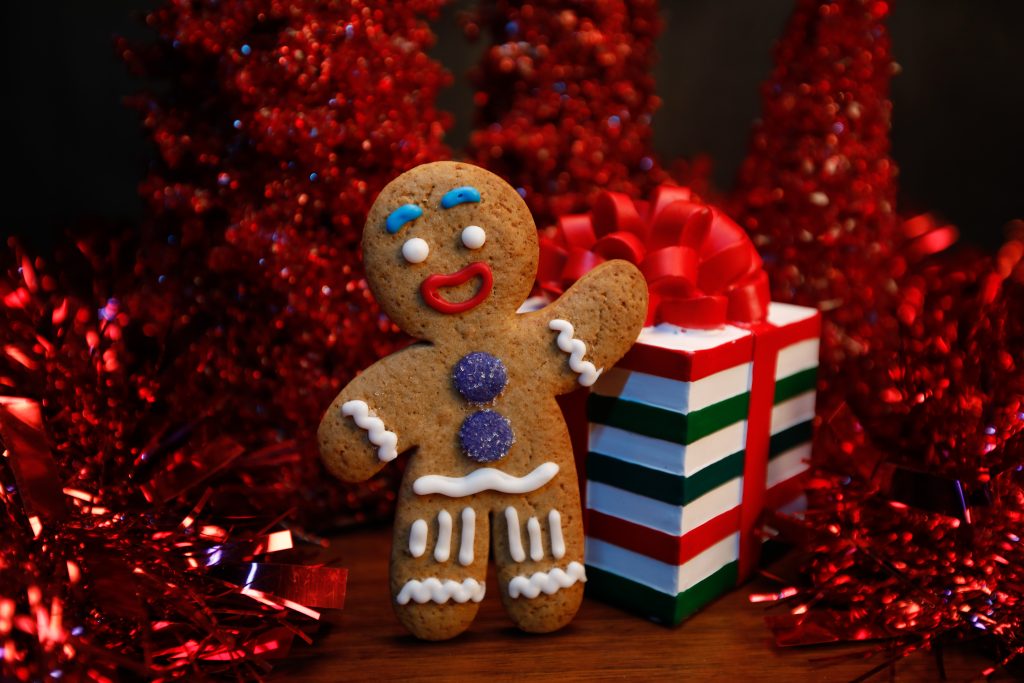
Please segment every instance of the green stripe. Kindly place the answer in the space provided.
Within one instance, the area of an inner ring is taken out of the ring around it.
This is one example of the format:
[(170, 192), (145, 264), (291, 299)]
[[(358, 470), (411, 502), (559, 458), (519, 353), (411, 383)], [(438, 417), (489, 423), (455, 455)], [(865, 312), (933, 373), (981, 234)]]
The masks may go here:
[(769, 460), (795, 447), (811, 440), (813, 435), (813, 419), (797, 424), (773, 435), (770, 437)]
[(665, 624), (676, 625), (716, 598), (728, 592), (737, 584), (738, 562), (733, 560), (706, 578), (676, 596), (672, 596), (591, 565), (586, 566), (587, 576), (586, 591), (588, 595), (619, 606)]
[(817, 367), (812, 367), (783, 378), (777, 380), (774, 395), (774, 403), (777, 404), (787, 400), (805, 392), (816, 388), (817, 372)]
[(743, 474), (744, 452), (739, 451), (717, 461), (688, 477), (653, 469), (595, 452), (588, 452), (586, 464), (587, 479), (600, 482), (647, 497), (675, 505), (686, 505), (715, 488)]
[(745, 418), (748, 410), (749, 392), (730, 398), (702, 409), (683, 414), (629, 400), (595, 394), (591, 394), (588, 401), (588, 416), (590, 421), (615, 427), (647, 436), (684, 445), (689, 444)]

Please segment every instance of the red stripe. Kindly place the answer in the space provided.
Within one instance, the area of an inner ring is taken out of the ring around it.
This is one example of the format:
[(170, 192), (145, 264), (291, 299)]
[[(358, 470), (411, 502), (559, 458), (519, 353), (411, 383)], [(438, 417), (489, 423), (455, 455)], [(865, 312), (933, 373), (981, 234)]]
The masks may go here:
[(694, 381), (750, 361), (754, 338), (748, 335), (740, 339), (724, 343), (720, 346), (696, 352), (690, 352), (675, 350), (639, 343), (635, 344), (627, 355), (616, 366), (621, 368), (641, 372), (680, 381)]
[(588, 524), (587, 535), (672, 565), (683, 565), (729, 535), (737, 531), (741, 512), (737, 506), (715, 517), (680, 537), (604, 514), (596, 510), (587, 510)]
[(806, 483), (809, 470), (806, 470), (773, 486), (766, 491), (765, 496), (765, 508), (771, 510), (778, 509), (791, 502), (804, 493)]

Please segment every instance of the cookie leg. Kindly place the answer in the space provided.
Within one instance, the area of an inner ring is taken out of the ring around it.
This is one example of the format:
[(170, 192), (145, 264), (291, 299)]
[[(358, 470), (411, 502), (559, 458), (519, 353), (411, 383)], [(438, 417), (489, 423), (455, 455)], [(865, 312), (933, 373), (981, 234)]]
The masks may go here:
[(575, 490), (575, 482), (563, 489), (552, 482), (549, 486), (555, 489), (525, 500), (510, 499), (506, 505), (494, 510), (493, 527), (495, 557), (502, 600), (508, 614), (519, 628), (528, 632), (542, 633), (557, 630), (571, 621), (581, 604), (585, 579), (583, 560), (583, 531), (579, 497)]
[(445, 497), (419, 496), (415, 505), (399, 505), (395, 523), (391, 561), (390, 580), (394, 608), (399, 619), (408, 630), (421, 639), (440, 640), (451, 638), (465, 631), (474, 619), (485, 592), (485, 582), (488, 557), (488, 510), (473, 508), (472, 499), (453, 499)]

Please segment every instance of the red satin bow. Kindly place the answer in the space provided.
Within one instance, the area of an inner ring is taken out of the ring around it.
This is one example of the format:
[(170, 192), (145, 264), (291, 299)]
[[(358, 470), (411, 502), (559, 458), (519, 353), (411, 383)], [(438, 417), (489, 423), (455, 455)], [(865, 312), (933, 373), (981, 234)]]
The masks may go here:
[(769, 283), (760, 258), (746, 233), (719, 209), (702, 203), (685, 187), (660, 186), (649, 201), (634, 201), (624, 194), (606, 192), (599, 196), (590, 214), (565, 215), (560, 219), (553, 238), (541, 237), (538, 282), (544, 291), (558, 295), (587, 272), (605, 260), (617, 258), (629, 261), (640, 268), (651, 288), (647, 325), (665, 322), (689, 328), (714, 328), (728, 323), (756, 323), (764, 320), (770, 298)]

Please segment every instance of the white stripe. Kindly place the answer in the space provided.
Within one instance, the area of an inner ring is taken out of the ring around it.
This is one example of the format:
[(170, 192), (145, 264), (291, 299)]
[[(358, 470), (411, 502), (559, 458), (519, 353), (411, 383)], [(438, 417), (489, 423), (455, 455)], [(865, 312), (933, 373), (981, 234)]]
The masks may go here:
[(586, 541), (586, 556), (588, 564), (642, 584), (673, 597), (697, 584), (739, 557), (739, 533), (733, 533), (682, 565), (668, 564), (596, 538), (588, 537)]
[(730, 455), (745, 450), (746, 420), (740, 420), (688, 445), (683, 445), (638, 434), (612, 426), (590, 423), (589, 450), (608, 455), (624, 461), (635, 463), (645, 467), (679, 475), (691, 476), (709, 465), (719, 461)]
[(413, 557), (418, 558), (424, 554), (426, 547), (428, 531), (428, 524), (422, 519), (418, 519), (411, 525), (409, 541), (409, 547), (410, 553)]
[(438, 526), (438, 537), (435, 546), (434, 558), (438, 562), (446, 562), (449, 558), (452, 527), (452, 517), (446, 510), (442, 510), (437, 514)]
[(767, 317), (770, 323), (778, 327), (784, 327), (792, 324), (812, 317), (817, 313), (817, 309), (803, 306), (774, 302), (770, 302)]
[(470, 507), (463, 508), (461, 520), (462, 525), (459, 556), (458, 557), (459, 563), (464, 566), (472, 564), (474, 557), (475, 527), (475, 513), (474, 509)]
[(677, 380), (637, 371), (620, 368), (609, 368), (594, 385), (593, 392), (599, 395), (627, 400), (683, 414), (699, 410), (749, 391), (751, 363), (744, 363), (691, 382)]
[(558, 511), (553, 509), (549, 513), (548, 519), (550, 540), (553, 558), (558, 559), (563, 558), (566, 552), (561, 522), (561, 517)]
[(728, 325), (712, 330), (685, 329), (668, 323), (662, 323), (655, 326), (644, 327), (639, 335), (637, 343), (655, 346), (661, 348), (691, 353), (715, 348), (738, 340), (747, 337), (751, 334), (748, 330)]
[(795, 476), (805, 471), (809, 468), (811, 453), (811, 442), (805, 442), (771, 459), (768, 464), (767, 472), (766, 487), (770, 488)]
[(534, 562), (543, 559), (543, 549), (540, 524), (536, 517), (531, 516), (527, 523), (527, 527), (530, 544), (530, 557)]
[(797, 342), (780, 350), (777, 358), (775, 376), (777, 380), (819, 366), (819, 339), (815, 337)]
[(515, 562), (521, 562), (525, 561), (526, 557), (522, 542), (520, 525), (517, 512), (514, 507), (510, 506), (505, 509), (505, 516), (507, 525), (508, 535), (509, 549), (511, 557)]
[(797, 424), (813, 419), (815, 414), (816, 391), (811, 389), (775, 405), (772, 410), (770, 431), (773, 435)]
[(713, 518), (738, 506), (742, 497), (741, 477), (737, 477), (712, 490), (685, 506), (667, 503), (594, 481), (587, 481), (587, 507), (605, 514), (662, 531), (673, 536), (681, 536)]

